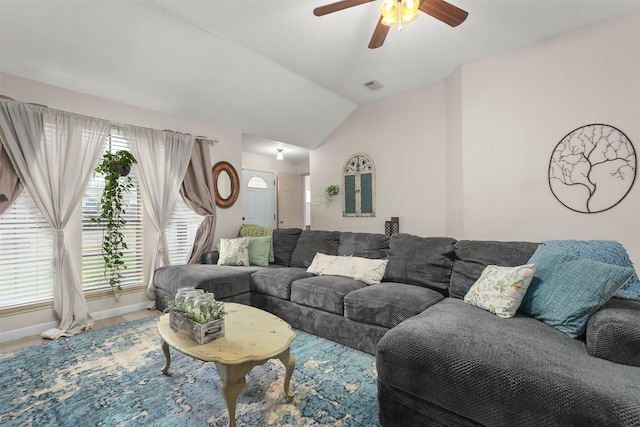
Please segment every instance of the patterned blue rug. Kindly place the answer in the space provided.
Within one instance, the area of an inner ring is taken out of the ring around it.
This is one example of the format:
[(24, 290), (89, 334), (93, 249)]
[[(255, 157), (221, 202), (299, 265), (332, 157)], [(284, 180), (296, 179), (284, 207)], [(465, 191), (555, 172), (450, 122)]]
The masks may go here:
[[(0, 425), (7, 426), (226, 426), (228, 422), (226, 406), (216, 387), (219, 379), (214, 365), (200, 362), (171, 349), (170, 377), (160, 373), (164, 361), (154, 317), (61, 339), (11, 353), (0, 354)], [(295, 397), (290, 404), (283, 394), (284, 366), (277, 360), (270, 360), (264, 365), (255, 367), (247, 376), (247, 385), (237, 400), (237, 426), (377, 426), (377, 377), (374, 357), (300, 331), (290, 347), (297, 361), (291, 384)]]

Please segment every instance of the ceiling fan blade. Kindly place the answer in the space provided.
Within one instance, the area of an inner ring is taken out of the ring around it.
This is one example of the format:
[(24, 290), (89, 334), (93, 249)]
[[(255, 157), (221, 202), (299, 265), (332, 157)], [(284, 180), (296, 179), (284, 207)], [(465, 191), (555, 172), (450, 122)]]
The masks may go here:
[(383, 17), (381, 16), (378, 22), (368, 46), (368, 48), (373, 49), (377, 48), (382, 46), (389, 31), (390, 27), (382, 24)]
[(352, 7), (369, 2), (375, 0), (343, 0), (333, 3), (329, 4), (315, 8), (313, 12), (315, 16), (321, 16)]
[(423, 0), (419, 7), (421, 11), (453, 27), (454, 27), (464, 22), (469, 13), (443, 0)]

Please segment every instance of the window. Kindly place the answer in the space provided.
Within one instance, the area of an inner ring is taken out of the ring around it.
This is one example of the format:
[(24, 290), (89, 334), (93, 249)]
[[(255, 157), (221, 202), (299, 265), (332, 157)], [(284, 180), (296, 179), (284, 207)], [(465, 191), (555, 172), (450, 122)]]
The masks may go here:
[(267, 189), (268, 187), (266, 181), (262, 178), (257, 176), (253, 176), (249, 181), (247, 186), (250, 188), (254, 188)]
[(54, 275), (52, 266), (53, 248), (53, 230), (38, 209), (25, 188), (16, 200), (0, 218), (0, 306), (3, 307), (53, 299), (53, 279)]
[(181, 196), (178, 196), (172, 215), (172, 217), (166, 229), (166, 233), (170, 264), (174, 265), (179, 264), (186, 264), (191, 253), (192, 248), (197, 230), (203, 218), (198, 215), (189, 208), (183, 200)]
[[(94, 173), (87, 187), (82, 203), (82, 277), (83, 289), (90, 290), (111, 287), (105, 277), (104, 263), (102, 253), (103, 227), (90, 220), (98, 216), (98, 206), (105, 183), (103, 175)], [(124, 260), (127, 267), (122, 273), (121, 286), (139, 285), (143, 283), (143, 240), (142, 207), (141, 197), (133, 168), (130, 173), (134, 183), (134, 187), (126, 196), (126, 213), (125, 218), (127, 224), (123, 232), (127, 245)], [(105, 150), (115, 151), (128, 149), (128, 144), (123, 134), (118, 129), (112, 129), (105, 146)]]

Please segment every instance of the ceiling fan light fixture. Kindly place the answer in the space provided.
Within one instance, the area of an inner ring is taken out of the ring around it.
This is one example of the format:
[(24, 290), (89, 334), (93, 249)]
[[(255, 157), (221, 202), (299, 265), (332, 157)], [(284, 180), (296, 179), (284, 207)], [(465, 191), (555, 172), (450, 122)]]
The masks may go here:
[(389, 27), (398, 25), (400, 29), (405, 25), (407, 25), (418, 19), (418, 9), (420, 4), (418, 0), (386, 0), (381, 5), (380, 10), (382, 17), (381, 23)]
[(397, 25), (398, 21), (398, 4), (397, 0), (387, 0), (382, 3), (380, 9), (381, 14), (382, 18), (381, 24), (388, 26), (393, 26)]
[(420, 4), (418, 0), (402, 0), (401, 6), (402, 20), (402, 25), (407, 25), (417, 20), (418, 16), (418, 9)]

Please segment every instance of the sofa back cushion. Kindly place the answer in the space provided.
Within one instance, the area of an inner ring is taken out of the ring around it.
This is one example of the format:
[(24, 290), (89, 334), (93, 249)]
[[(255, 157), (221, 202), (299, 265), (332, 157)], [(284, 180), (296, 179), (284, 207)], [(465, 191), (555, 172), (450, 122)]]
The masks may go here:
[(389, 241), (389, 253), (387, 257), (388, 261), (383, 281), (412, 284), (437, 290), (444, 293), (449, 285), (450, 274), (453, 263), (455, 239), (444, 237), (431, 237), (425, 238), (403, 233), (397, 233), (392, 235)]
[(471, 240), (461, 240), (455, 243), (455, 259), (449, 287), (449, 296), (463, 299), (469, 290), (481, 275), (483, 270), (489, 265), (513, 267), (526, 264), (538, 247), (540, 243), (524, 242), (475, 241)]
[(390, 237), (384, 234), (366, 233), (342, 232), (339, 239), (338, 256), (353, 256), (377, 259), (385, 258), (388, 254), (389, 250), (389, 243)]
[(339, 242), (340, 232), (336, 231), (312, 230), (304, 230), (298, 240), (292, 255), (290, 265), (292, 267), (308, 268), (311, 264), (317, 252), (329, 255), (337, 255), (338, 246)]
[(274, 263), (280, 265), (288, 267), (290, 263), (293, 251), (295, 250), (297, 242), (303, 230), (299, 228), (279, 228), (273, 230), (273, 237)]

